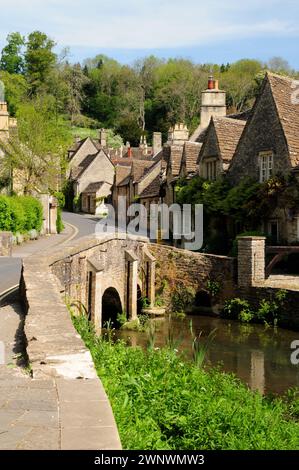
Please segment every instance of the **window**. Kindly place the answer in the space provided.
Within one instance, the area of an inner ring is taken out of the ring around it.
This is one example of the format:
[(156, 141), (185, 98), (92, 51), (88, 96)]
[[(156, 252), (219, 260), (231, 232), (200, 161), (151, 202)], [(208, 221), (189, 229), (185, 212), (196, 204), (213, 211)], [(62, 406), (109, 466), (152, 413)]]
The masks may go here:
[(260, 176), (260, 182), (263, 182), (267, 180), (272, 176), (273, 172), (273, 152), (271, 151), (267, 151), (265, 152), (260, 152), (259, 155)]
[(210, 159), (206, 161), (204, 165), (205, 165), (205, 178), (211, 181), (216, 180), (217, 174), (217, 159)]
[(266, 225), (267, 225), (266, 228), (267, 235), (270, 237), (271, 243), (275, 244), (279, 242), (279, 237), (280, 239), (279, 232), (279, 223), (277, 219), (272, 219), (274, 220), (269, 220)]

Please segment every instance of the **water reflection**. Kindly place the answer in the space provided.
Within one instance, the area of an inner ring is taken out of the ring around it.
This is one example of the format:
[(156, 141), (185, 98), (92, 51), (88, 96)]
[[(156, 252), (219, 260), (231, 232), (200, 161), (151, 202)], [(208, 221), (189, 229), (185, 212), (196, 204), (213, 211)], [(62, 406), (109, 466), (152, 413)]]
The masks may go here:
[[(156, 338), (155, 343), (156, 347), (163, 347), (167, 342), (170, 331), (177, 344), (177, 348), (191, 358), (192, 350), (191, 344), (190, 321), (192, 320), (193, 330), (197, 335), (203, 330), (203, 341), (213, 329), (217, 329), (215, 338), (208, 351), (206, 365), (211, 366), (220, 365), (225, 371), (234, 373), (250, 387), (263, 393), (272, 393), (281, 394), (290, 388), (299, 386), (299, 366), (292, 365), (290, 361), (291, 350), (290, 345), (292, 341), (299, 338), (299, 333), (281, 329), (267, 328), (261, 325), (245, 325), (221, 319), (202, 316), (187, 316), (182, 319), (168, 317), (164, 319), (154, 320), (156, 327)], [(146, 347), (148, 341), (147, 332), (138, 332), (116, 331), (117, 337), (125, 339), (129, 345)]]

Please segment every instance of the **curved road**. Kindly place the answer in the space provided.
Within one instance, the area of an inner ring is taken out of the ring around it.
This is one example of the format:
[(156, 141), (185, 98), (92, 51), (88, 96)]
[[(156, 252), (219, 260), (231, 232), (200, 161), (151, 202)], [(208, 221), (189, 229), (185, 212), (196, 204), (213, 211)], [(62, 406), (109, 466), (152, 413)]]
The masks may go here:
[(67, 226), (65, 231), (59, 235), (54, 235), (50, 237), (43, 237), (36, 241), (25, 243), (26, 244), (14, 248), (12, 257), (0, 257), (0, 294), (18, 284), (20, 278), (22, 262), (22, 258), (30, 256), (32, 254), (57, 245), (63, 243), (75, 232), (74, 239), (89, 235), (95, 232), (95, 227), (98, 220), (94, 217), (90, 215), (85, 215), (63, 212), (63, 218), (64, 222), (71, 225), (76, 228), (76, 231), (72, 230), (70, 226)]

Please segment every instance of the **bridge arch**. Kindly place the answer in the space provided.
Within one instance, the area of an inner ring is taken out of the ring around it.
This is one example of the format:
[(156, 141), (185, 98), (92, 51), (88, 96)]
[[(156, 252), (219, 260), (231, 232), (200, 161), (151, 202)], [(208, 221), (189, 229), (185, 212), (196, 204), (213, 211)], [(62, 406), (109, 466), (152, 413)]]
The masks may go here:
[(122, 313), (123, 309), (121, 298), (117, 290), (113, 287), (108, 287), (103, 293), (101, 303), (102, 301), (102, 327), (106, 326), (107, 322), (111, 322), (111, 327), (117, 327), (118, 323), (117, 316)]

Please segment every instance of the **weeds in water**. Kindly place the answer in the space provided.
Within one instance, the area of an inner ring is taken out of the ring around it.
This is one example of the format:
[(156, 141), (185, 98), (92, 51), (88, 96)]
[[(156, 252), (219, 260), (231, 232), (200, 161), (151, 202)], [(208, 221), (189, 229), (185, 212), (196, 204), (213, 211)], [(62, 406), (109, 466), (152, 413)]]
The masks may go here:
[(202, 340), (202, 336), (203, 332), (201, 331), (198, 335), (194, 332), (192, 319), (190, 322), (190, 331), (192, 338), (192, 352), (193, 360), (197, 367), (202, 367), (206, 358), (209, 348), (215, 337), (216, 329), (212, 330), (205, 341)]
[(174, 334), (173, 328), (170, 320), (168, 324), (167, 336), (166, 343), (166, 347), (172, 351), (173, 351), (177, 352), (182, 341), (181, 338), (176, 338)]
[(156, 338), (156, 327), (155, 322), (151, 321), (150, 320), (147, 324), (146, 328), (147, 336), (147, 349), (149, 350), (153, 350), (155, 346)]

